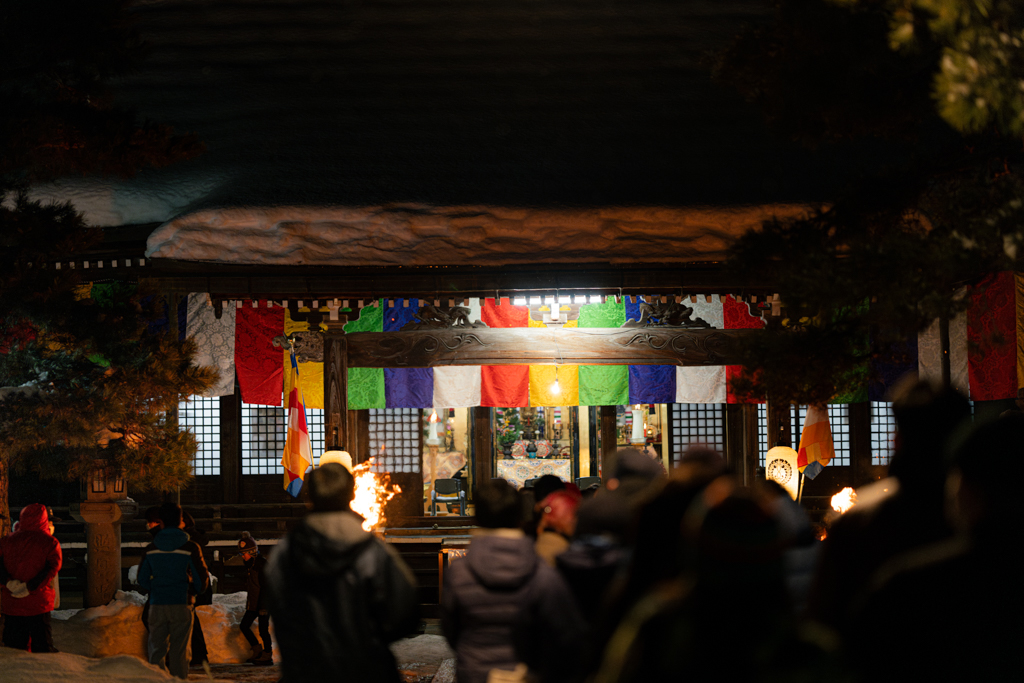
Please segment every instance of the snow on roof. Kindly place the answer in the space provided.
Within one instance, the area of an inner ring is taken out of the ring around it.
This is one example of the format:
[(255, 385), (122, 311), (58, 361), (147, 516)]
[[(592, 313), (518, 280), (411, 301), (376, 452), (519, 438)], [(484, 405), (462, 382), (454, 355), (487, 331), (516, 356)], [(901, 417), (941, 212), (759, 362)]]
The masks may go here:
[[(208, 150), (194, 160), (142, 171), (134, 178), (68, 178), (35, 189), (38, 199), (73, 202), (91, 225), (103, 227), (166, 222), (190, 213), (225, 207), (272, 206), (385, 206), (414, 203), (435, 206), (735, 206), (827, 200), (859, 172), (856, 158), (828, 149), (809, 151), (765, 129), (761, 115), (729, 86), (711, 78), (708, 56), (726, 49), (743, 25), (768, 20), (773, 8), (763, 0), (716, 0), (712, 2), (585, 2), (566, 0), (521, 3), (442, 0), (433, 3), (230, 0), (151, 0), (133, 5), (133, 16), (150, 55), (137, 71), (114, 82), (117, 101), (138, 111), (139, 116), (197, 134)], [(697, 253), (728, 218), (705, 218), (698, 208), (691, 245)]]
[(808, 205), (783, 204), (747, 207), (702, 207), (684, 208), (644, 207), (553, 209), (470, 206), (439, 207), (409, 204), (396, 206), (231, 208), (194, 212), (166, 222), (149, 236), (146, 254), (149, 258), (236, 264), (342, 266), (404, 266), (459, 265), (494, 266), (547, 263), (665, 263), (721, 260), (735, 237), (773, 217), (789, 217), (810, 212)]

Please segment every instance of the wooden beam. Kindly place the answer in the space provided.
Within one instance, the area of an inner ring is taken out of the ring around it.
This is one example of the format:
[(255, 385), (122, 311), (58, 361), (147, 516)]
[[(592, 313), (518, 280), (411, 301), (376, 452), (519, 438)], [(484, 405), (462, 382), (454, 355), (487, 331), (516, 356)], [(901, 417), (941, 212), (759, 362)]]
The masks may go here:
[(677, 295), (750, 292), (769, 294), (773, 291), (769, 282), (757, 283), (732, 277), (717, 263), (612, 264), (608, 263), (568, 263), (488, 267), (472, 266), (409, 267), (289, 266), (248, 265), (177, 261), (169, 259), (147, 260), (146, 277), (179, 293), (208, 292), (224, 298), (283, 299), (351, 299), (388, 297), (435, 299), (440, 292), (460, 297), (482, 297), (550, 294), (656, 294)]
[(453, 328), (449, 329), (383, 333), (353, 333), (348, 335), (348, 367), (428, 367), (450, 365), (607, 364), (669, 364), (694, 366), (737, 364), (736, 341), (742, 336), (758, 332), (754, 330), (686, 329), (670, 328), (582, 329), (546, 329), (528, 328), (494, 329)]

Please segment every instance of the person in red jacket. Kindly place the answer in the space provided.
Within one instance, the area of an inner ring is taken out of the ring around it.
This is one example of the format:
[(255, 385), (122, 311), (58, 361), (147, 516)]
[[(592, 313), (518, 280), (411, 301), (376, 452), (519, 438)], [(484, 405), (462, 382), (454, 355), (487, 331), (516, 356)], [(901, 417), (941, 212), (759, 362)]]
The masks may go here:
[(3, 644), (8, 647), (36, 652), (56, 652), (52, 640), (50, 614), (54, 607), (55, 591), (50, 583), (63, 564), (60, 543), (52, 536), (46, 507), (41, 504), (33, 504), (21, 509), (17, 531), (0, 540), (0, 610), (4, 617)]

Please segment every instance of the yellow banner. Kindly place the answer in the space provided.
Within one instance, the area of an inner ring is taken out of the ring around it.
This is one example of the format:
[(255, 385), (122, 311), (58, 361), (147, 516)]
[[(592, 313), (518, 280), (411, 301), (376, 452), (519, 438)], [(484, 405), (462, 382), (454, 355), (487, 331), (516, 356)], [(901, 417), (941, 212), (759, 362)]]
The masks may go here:
[[(325, 405), (324, 396), (324, 370), (322, 362), (307, 362), (298, 364), (300, 388), (306, 408), (324, 409)], [(307, 322), (296, 322), (291, 319), (289, 311), (285, 308), (284, 331), (286, 336), (290, 335), (295, 332), (305, 332), (309, 330)], [(284, 375), (284, 395), (287, 397), (292, 387), (292, 381), (290, 369), (290, 353), (285, 351), (282, 357), (285, 370)], [(309, 312), (310, 308), (302, 308), (299, 312)], [(328, 313), (328, 308), (320, 308), (321, 312)], [(321, 329), (325, 330), (326, 326), (321, 323)]]
[(529, 405), (537, 407), (560, 406), (574, 406), (579, 404), (579, 384), (578, 365), (530, 365), (529, 370)]

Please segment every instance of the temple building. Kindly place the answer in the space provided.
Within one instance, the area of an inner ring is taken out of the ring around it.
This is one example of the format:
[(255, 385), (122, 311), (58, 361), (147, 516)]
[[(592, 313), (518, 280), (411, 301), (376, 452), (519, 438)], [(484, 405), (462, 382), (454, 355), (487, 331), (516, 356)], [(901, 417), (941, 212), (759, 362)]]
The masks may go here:
[[(221, 369), (221, 384), (179, 407), (178, 423), (199, 437), (192, 486), (173, 495), (211, 531), (211, 550), (231, 544), (243, 528), (270, 539), (280, 536), (303, 508), (282, 487), (289, 341), (295, 344), (314, 460), (329, 450), (345, 450), (403, 488), (389, 508), (388, 538), (401, 546), (420, 577), (424, 605), (437, 605), (438, 558), (464, 545), (475, 483), (499, 476), (521, 487), (545, 473), (588, 487), (620, 446), (637, 445), (670, 469), (691, 445), (721, 451), (744, 485), (764, 476), (766, 451), (778, 444), (797, 446), (806, 408), (734, 396), (732, 340), (755, 332), (784, 308), (770, 282), (737, 282), (721, 268), (732, 239), (766, 221), (817, 211), (864, 162), (855, 150), (813, 153), (772, 135), (736, 94), (711, 79), (705, 57), (725, 48), (743, 24), (765, 20), (769, 8), (751, 0), (704, 3), (483, 3), (460, 0), (420, 3), (297, 2), (271, 6), (254, 0), (163, 1), (142, 4), (134, 11), (152, 52), (144, 70), (118, 84), (118, 96), (148, 117), (200, 135), (208, 150), (196, 160), (126, 180), (74, 179), (34, 189), (37, 197), (71, 201), (106, 238), (100, 249), (57, 267), (87, 269), (94, 283), (125, 280), (152, 286), (167, 300), (170, 330), (196, 338), (201, 362)], [(837, 456), (802, 492), (806, 507), (823, 506), (837, 490), (879, 479), (891, 455), (894, 423), (883, 383), (827, 406)], [(977, 352), (992, 297), (1014, 301), (1014, 275), (1006, 273), (950, 329), (952, 383), (970, 394), (978, 411), (1000, 411), (1017, 397), (1017, 359)], [(920, 335), (916, 367), (894, 368), (938, 375), (941, 355), (936, 330)], [(69, 557), (85, 552), (79, 527), (67, 526)], [(435, 484), (454, 479), (466, 500)], [(85, 580), (69, 570), (67, 587)], [(125, 542), (142, 542), (132, 525)]]

